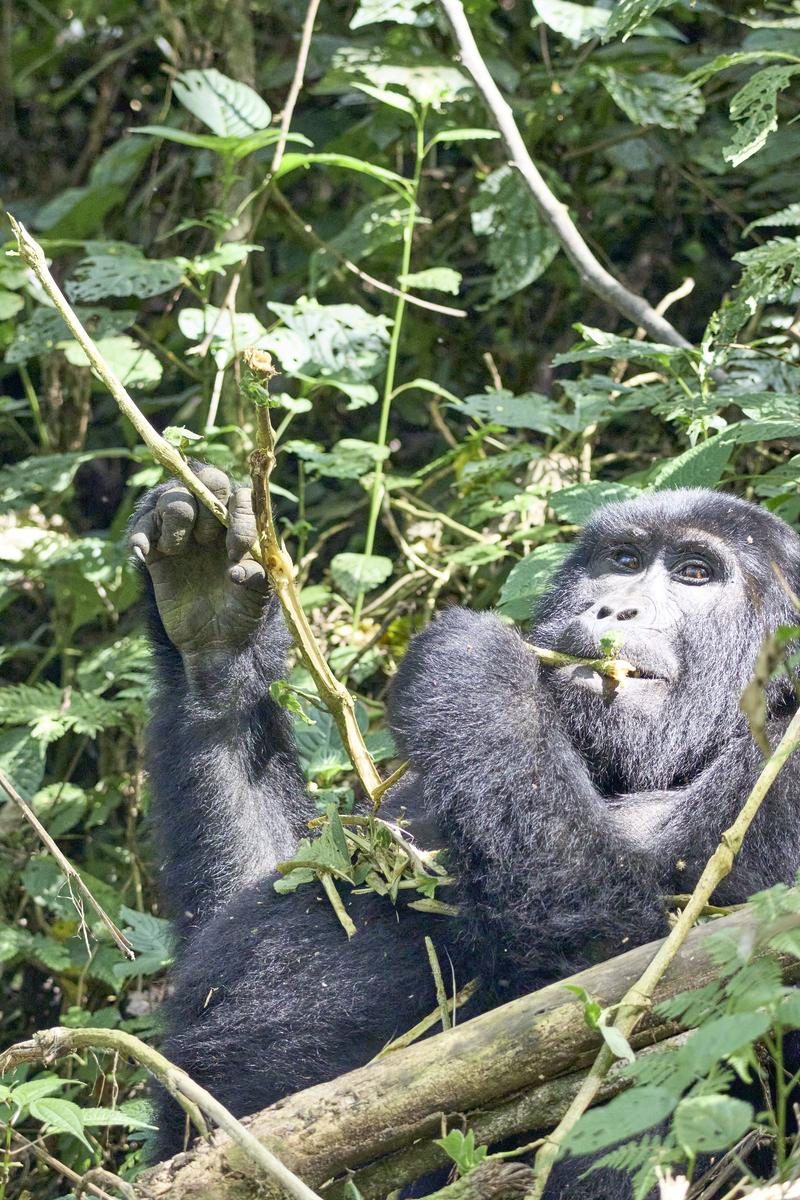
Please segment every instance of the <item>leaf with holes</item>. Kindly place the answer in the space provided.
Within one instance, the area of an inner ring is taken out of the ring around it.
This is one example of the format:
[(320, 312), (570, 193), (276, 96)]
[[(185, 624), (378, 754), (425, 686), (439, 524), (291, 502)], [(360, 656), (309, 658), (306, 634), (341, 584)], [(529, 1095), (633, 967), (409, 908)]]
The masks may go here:
[(486, 238), (486, 258), (493, 271), (487, 304), (491, 305), (518, 292), (540, 277), (559, 251), (559, 242), (544, 220), (518, 171), (507, 165), (493, 172), (480, 186), (471, 204), (472, 229), (477, 236)]
[(223, 74), (214, 68), (182, 71), (176, 75), (173, 85), (175, 96), (193, 115), (220, 137), (243, 137), (253, 132), (265, 129), (270, 124), (272, 116), (270, 108), (252, 88)]

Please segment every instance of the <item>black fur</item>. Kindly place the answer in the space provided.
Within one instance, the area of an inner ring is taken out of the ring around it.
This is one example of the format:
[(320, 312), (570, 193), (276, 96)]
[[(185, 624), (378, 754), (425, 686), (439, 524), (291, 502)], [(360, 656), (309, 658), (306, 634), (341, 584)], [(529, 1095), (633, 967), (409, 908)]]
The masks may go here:
[[(348, 943), (324, 896), (307, 886), (286, 897), (275, 894), (269, 872), (302, 830), (308, 811), (284, 716), (267, 696), (268, 683), (283, 672), (285, 638), (273, 601), (254, 645), (223, 666), (216, 664), (190, 696), (178, 654), (162, 644), (158, 653), (160, 680), (148, 750), (166, 893), (185, 934), (174, 974), (166, 1052), (240, 1116), (361, 1064), (435, 1007), (434, 989), (421, 938), (429, 931), (443, 961), (450, 955), (459, 985), (480, 972), (482, 1007), (491, 1006), (666, 932), (661, 895), (689, 889), (758, 775), (762, 760), (737, 706), (765, 633), (795, 618), (773, 568), (777, 564), (792, 587), (800, 589), (800, 538), (783, 522), (744, 501), (703, 491), (675, 491), (607, 507), (592, 519), (537, 612), (530, 642), (596, 658), (600, 631), (613, 623), (624, 635), (621, 655), (663, 682), (633, 681), (628, 696), (575, 687), (564, 671), (543, 668), (520, 634), (492, 615), (450, 609), (413, 641), (390, 692), (389, 722), (414, 774), (402, 787), (402, 802), (439, 828), (456, 876), (459, 918), (433, 918), (367, 895), (347, 900), (359, 933)], [(799, 763), (790, 759), (762, 808), (718, 902), (740, 901), (762, 886), (793, 879), (800, 862)], [(698, 589), (654, 568), (647, 578), (607, 569), (607, 547), (666, 545), (665, 563), (685, 540), (702, 542), (717, 572), (714, 581)], [(159, 1152), (171, 1154), (182, 1146), (183, 1117), (165, 1102)], [(778, 738), (795, 703), (787, 682), (771, 691), (771, 733)], [(599, 1185), (587, 1181), (564, 1195), (589, 1197)]]

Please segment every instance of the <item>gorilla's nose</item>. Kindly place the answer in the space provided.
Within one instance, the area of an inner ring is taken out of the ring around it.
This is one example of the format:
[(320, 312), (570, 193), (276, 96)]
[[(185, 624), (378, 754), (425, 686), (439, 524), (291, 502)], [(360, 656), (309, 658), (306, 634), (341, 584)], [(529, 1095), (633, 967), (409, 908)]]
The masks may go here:
[(591, 614), (597, 622), (607, 625), (624, 622), (635, 621), (640, 624), (657, 625), (656, 607), (648, 597), (640, 595), (635, 596), (625, 596), (609, 597), (598, 603)]
[(596, 613), (598, 620), (605, 620), (611, 618), (620, 621), (624, 621), (632, 619), (638, 615), (638, 608), (630, 606), (616, 609), (607, 605), (603, 605)]

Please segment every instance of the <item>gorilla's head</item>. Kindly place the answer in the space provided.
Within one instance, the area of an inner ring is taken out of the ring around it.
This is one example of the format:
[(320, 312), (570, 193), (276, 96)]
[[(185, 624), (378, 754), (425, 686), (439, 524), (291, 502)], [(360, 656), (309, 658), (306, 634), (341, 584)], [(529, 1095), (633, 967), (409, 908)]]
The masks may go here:
[[(736, 498), (697, 488), (657, 493), (603, 508), (593, 517), (537, 610), (532, 637), (536, 643), (584, 658), (600, 658), (611, 634), (617, 654), (635, 666), (638, 675), (616, 689), (591, 668), (571, 666), (546, 670), (545, 676), (572, 736), (588, 760), (598, 785), (608, 793), (674, 786), (695, 774), (732, 738), (745, 730), (737, 702), (751, 677), (763, 638), (778, 626), (798, 622), (786, 589), (800, 590), (800, 537), (785, 523), (759, 507)], [(771, 686), (770, 701), (774, 712), (794, 706), (794, 692), (786, 678)]]

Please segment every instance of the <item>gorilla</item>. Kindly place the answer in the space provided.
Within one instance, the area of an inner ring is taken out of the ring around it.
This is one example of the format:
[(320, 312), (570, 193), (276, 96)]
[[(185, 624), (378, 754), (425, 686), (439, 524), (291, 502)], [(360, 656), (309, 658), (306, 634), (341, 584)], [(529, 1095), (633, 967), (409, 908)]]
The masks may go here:
[[(468, 1014), (494, 1006), (667, 932), (663, 895), (689, 890), (750, 790), (764, 762), (738, 705), (766, 634), (795, 618), (787, 587), (800, 591), (800, 537), (784, 522), (750, 502), (705, 490), (670, 490), (603, 507), (592, 516), (535, 612), (530, 642), (583, 658), (601, 657), (600, 639), (611, 632), (636, 674), (616, 689), (587, 665), (543, 666), (522, 634), (493, 614), (450, 608), (412, 641), (390, 689), (388, 722), (411, 771), (395, 790), (397, 801), (445, 851), (458, 917), (426, 914), (369, 893), (344, 897), (359, 932), (350, 942), (316, 884), (279, 896), (273, 889), (275, 863), (289, 858), (313, 811), (296, 757), (287, 713), (270, 698), (269, 685), (284, 675), (288, 639), (279, 607), (249, 549), (256, 537), (249, 490), (204, 467), (200, 477), (229, 508), (227, 532), (182, 486), (171, 482), (149, 492), (133, 522), (131, 546), (146, 568), (157, 679), (148, 739), (148, 762), (163, 895), (179, 935), (165, 1053), (241, 1117), (286, 1095), (360, 1066), (437, 1006), (423, 938), (431, 935), (443, 964), (450, 958), (459, 987), (479, 972), (482, 986)], [(800, 757), (794, 757), (775, 782), (716, 901), (728, 905), (779, 881), (792, 882), (800, 863)], [(786, 674), (768, 685), (768, 735), (774, 745), (798, 703)], [(184, 1114), (166, 1097), (161, 1111), (159, 1154), (167, 1157), (183, 1146)], [(557, 1194), (589, 1197), (589, 1181)]]

